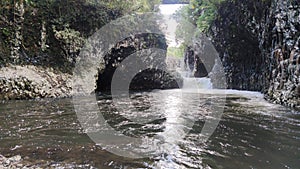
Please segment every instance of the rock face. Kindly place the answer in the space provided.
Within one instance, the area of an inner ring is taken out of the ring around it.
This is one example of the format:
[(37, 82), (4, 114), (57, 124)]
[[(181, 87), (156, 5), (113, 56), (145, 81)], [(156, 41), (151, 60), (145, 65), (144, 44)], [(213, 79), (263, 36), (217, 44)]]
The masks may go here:
[(208, 43), (208, 39), (201, 37), (203, 38), (198, 38), (201, 40), (199, 41), (194, 41), (192, 46), (187, 47), (184, 57), (185, 69), (190, 71), (194, 77), (207, 77), (209, 73), (212, 69), (214, 64), (213, 54), (215, 52), (211, 50), (211, 47), (214, 47)]
[[(216, 48), (219, 53), (224, 66), (227, 80), (228, 88), (246, 90), (260, 91), (266, 94), (266, 98), (276, 103), (287, 105), (293, 107), (300, 106), (300, 86), (299, 82), (300, 78), (300, 49), (300, 2), (297, 0), (277, 0), (251, 1), (239, 0), (237, 1), (224, 1), (218, 10), (217, 18), (212, 25), (209, 33)], [(192, 49), (197, 51), (197, 48)]]
[[(133, 90), (163, 89), (178, 88), (181, 86), (183, 81), (180, 76), (175, 73), (171, 73), (161, 70), (166, 68), (166, 54), (165, 52), (167, 48), (166, 40), (163, 36), (154, 34), (142, 34), (129, 37), (115, 45), (111, 50), (109, 54), (104, 57), (105, 63), (105, 69), (99, 73), (97, 84), (97, 91), (110, 91), (111, 87), (112, 79), (117, 68), (127, 57), (132, 55), (135, 53), (144, 49), (154, 48), (161, 49), (152, 53), (142, 52), (139, 57), (151, 68), (145, 70), (141, 70), (132, 80), (130, 84), (130, 89)], [(136, 63), (129, 63), (131, 67), (137, 67)], [(124, 67), (125, 70), (121, 73), (128, 73)]]
[(59, 73), (52, 70), (39, 67), (31, 66), (12, 66), (8, 67), (0, 68), (0, 100), (23, 99), (48, 98), (67, 97), (71, 96), (71, 75), (64, 73)]
[(193, 71), (195, 67), (195, 61), (194, 50), (196, 49), (191, 48), (193, 47), (188, 46), (185, 51), (184, 58), (184, 65), (186, 70), (190, 70)]
[[(141, 71), (135, 76), (130, 84), (130, 90), (137, 90), (164, 89), (178, 88), (182, 86), (183, 81), (180, 75), (175, 73), (163, 71), (166, 67), (165, 59), (166, 57), (166, 50), (167, 46), (164, 37), (157, 35), (146, 36), (144, 35), (138, 35), (134, 37), (130, 37), (119, 43), (115, 47), (111, 49), (110, 53), (105, 56), (105, 68), (99, 72), (99, 77), (97, 83), (97, 91), (108, 91), (110, 90), (112, 78), (118, 65), (128, 56), (143, 49), (152, 48), (157, 48), (161, 50), (153, 53), (140, 53), (146, 55), (144, 62), (146, 62), (150, 68)], [(72, 76), (71, 74), (59, 72), (49, 68), (45, 68), (34, 66), (8, 66), (0, 69), (0, 100), (25, 99), (47, 98), (72, 97)], [(139, 67), (134, 61), (129, 67)], [(125, 69), (122, 73), (126, 73)]]
[(274, 1), (271, 8), (274, 9), (269, 16), (274, 19), (275, 24), (272, 25), (273, 28), (271, 33), (272, 37), (272, 43), (270, 56), (273, 60), (272, 71), (271, 75), (270, 86), (267, 93), (268, 98), (275, 102), (291, 106), (300, 106), (300, 64), (300, 2), (295, 0), (296, 1), (291, 1), (277, 0), (279, 1)]
[(214, 22), (211, 28), (210, 35), (212, 36), (212, 40), (216, 48), (219, 53), (225, 70), (228, 88), (246, 90), (262, 91), (266, 89), (268, 85), (267, 74), (271, 61), (267, 60), (268, 57), (263, 56), (263, 50), (268, 50), (269, 42), (268, 40), (264, 41), (262, 40), (266, 37), (262, 37), (264, 33), (268, 34), (270, 21), (264, 14), (269, 13), (269, 9), (270, 2), (266, 1), (244, 1), (240, 0), (238, 1), (226, 1), (222, 3), (218, 11), (217, 18)]

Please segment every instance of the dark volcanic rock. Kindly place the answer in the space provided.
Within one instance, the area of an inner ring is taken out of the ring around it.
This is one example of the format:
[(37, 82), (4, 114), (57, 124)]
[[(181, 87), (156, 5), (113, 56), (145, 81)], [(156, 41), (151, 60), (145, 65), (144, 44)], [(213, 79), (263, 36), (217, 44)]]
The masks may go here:
[[(133, 90), (161, 89), (179, 88), (182, 84), (182, 79), (177, 75), (172, 74), (161, 70), (166, 70), (166, 52), (167, 46), (166, 41), (164, 36), (155, 34), (141, 34), (126, 38), (114, 46), (111, 50), (109, 54), (104, 57), (105, 61), (105, 66), (104, 70), (99, 73), (97, 84), (97, 91), (111, 91), (111, 86), (112, 80), (116, 70), (125, 59), (130, 56), (138, 52), (141, 52), (139, 57), (150, 69), (140, 70), (132, 80), (130, 84), (130, 89)], [(126, 69), (129, 67), (138, 67), (137, 63), (132, 62), (128, 65), (124, 67), (123, 74), (129, 73)], [(143, 52), (143, 50), (153, 48), (158, 49), (151, 53)], [(122, 78), (118, 81), (122, 82)], [(123, 80), (126, 81), (126, 79)]]
[(181, 88), (183, 84), (183, 80), (181, 77), (181, 75), (175, 72), (165, 72), (161, 70), (150, 69), (148, 70), (143, 71), (135, 76), (132, 81), (130, 85), (130, 89), (137, 90), (160, 89), (166, 89)]
[(262, 91), (268, 88), (268, 75), (266, 74), (269, 70), (270, 62), (267, 57), (264, 57), (262, 49), (267, 50), (270, 44), (269, 40), (263, 41), (263, 34), (269, 31), (269, 22), (271, 22), (264, 14), (269, 13), (270, 1), (249, 1), (240, 0), (236, 1), (226, 1), (222, 3), (218, 11), (217, 18), (214, 22), (211, 28), (210, 33), (213, 42), (216, 48), (219, 53), (224, 67), (227, 80), (228, 88), (244, 90)]
[(206, 38), (201, 37), (200, 36), (199, 41), (194, 41), (194, 42), (193, 46), (191, 46), (187, 47), (186, 51), (184, 56), (185, 68), (191, 71), (193, 76), (196, 77), (207, 77), (209, 73), (212, 70), (214, 63), (215, 60), (212, 55), (215, 53), (211, 48), (212, 46)]
[(278, 0), (272, 4), (271, 8), (272, 10), (269, 15), (274, 21), (272, 26), (273, 28), (271, 33), (272, 37), (272, 41), (271, 52), (268, 56), (272, 58), (272, 68), (270, 84), (269, 88), (267, 92), (267, 97), (276, 103), (287, 105), (293, 107), (300, 106), (300, 98), (299, 94), (300, 78), (300, 49), (300, 2), (295, 0), (291, 1)]
[(195, 66), (195, 60), (194, 51), (191, 46), (188, 46), (185, 51), (184, 60), (185, 65), (185, 69), (192, 70), (194, 70)]
[[(300, 105), (299, 91), (300, 69), (299, 62), (300, 58), (300, 4), (298, 0), (276, 0), (254, 1), (239, 0), (237, 1), (226, 1), (221, 4), (218, 10), (216, 19), (212, 25), (209, 33), (216, 48), (219, 53), (224, 66), (227, 80), (228, 88), (247, 90), (260, 91), (266, 94), (266, 98), (275, 102), (293, 107)], [(193, 51), (198, 51), (194, 47)]]

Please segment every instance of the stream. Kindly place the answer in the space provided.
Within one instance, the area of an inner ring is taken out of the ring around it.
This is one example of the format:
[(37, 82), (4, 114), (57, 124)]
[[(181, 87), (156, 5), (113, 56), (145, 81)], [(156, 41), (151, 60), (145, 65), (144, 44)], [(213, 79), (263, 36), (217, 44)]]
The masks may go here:
[[(219, 103), (206, 101), (213, 99), (217, 100), (224, 95), (218, 95), (218, 90), (213, 94), (207, 92), (215, 89), (209, 89), (190, 93), (190, 95), (201, 94), (202, 98), (192, 97), (187, 100), (180, 99), (178, 94), (182, 89), (173, 90), (157, 90), (150, 92), (141, 92), (131, 93), (131, 100), (134, 106), (129, 106), (127, 113), (114, 111), (111, 96), (107, 95), (100, 95), (97, 100), (100, 111), (108, 122), (117, 130), (128, 136), (145, 137), (160, 135), (168, 128), (191, 127), (189, 123), (174, 120), (170, 123), (169, 113), (188, 112), (185, 118), (194, 122), (187, 135), (176, 142), (171, 142), (176, 149), (162, 153), (158, 152), (149, 157), (138, 159), (134, 159), (117, 156), (94, 143), (85, 133), (78, 120), (73, 106), (72, 99), (51, 99), (20, 101), (3, 101), (0, 105), (0, 154), (7, 156), (21, 155), (25, 164), (36, 167), (73, 168), (205, 168), (298, 168), (300, 164), (300, 112), (278, 105), (271, 104), (264, 100), (262, 94), (254, 92), (227, 90), (224, 112), (216, 129), (207, 142), (199, 142), (199, 136), (209, 110), (209, 105)], [(157, 119), (140, 124), (127, 119), (146, 116), (150, 111)], [(168, 134), (169, 140), (180, 138), (177, 133)], [(180, 106), (180, 110), (172, 104), (176, 102), (182, 102), (183, 106)], [(197, 101), (192, 99), (201, 99), (201, 106), (193, 104)]]
[[(270, 103), (265, 100), (263, 94), (257, 92), (228, 90), (220, 90), (212, 89), (209, 79), (204, 78), (195, 80), (201, 86), (193, 86), (195, 79), (190, 78), (186, 78), (182, 89), (144, 91), (130, 93), (130, 102), (124, 102), (126, 110), (120, 111), (114, 106), (112, 96), (107, 94), (97, 94), (97, 101), (99, 112), (105, 119), (106, 123), (122, 134), (131, 137), (144, 139), (153, 138), (159, 138), (164, 147), (159, 150), (154, 149), (151, 155), (146, 157), (135, 159), (117, 155), (111, 152), (109, 148), (95, 143), (89, 136), (77, 117), (72, 98), (54, 99), (0, 101), (0, 154), (6, 157), (20, 155), (24, 166), (36, 168), (95, 168), (104, 169), (108, 168), (125, 169), (133, 168), (139, 169), (143, 168), (164, 169), (203, 168), (237, 169), (246, 168), (253, 169), (260, 168), (281, 169), (300, 168), (300, 112), (283, 106)], [(214, 107), (222, 107), (222, 113), (214, 131), (207, 141), (201, 141), (201, 134), (207, 120), (212, 118)], [(165, 5), (160, 7), (163, 15), (170, 16), (181, 6)], [(174, 35), (176, 23), (169, 19), (169, 27), (167, 39), (171, 41), (170, 46), (176, 46), (175, 40), (170, 40)], [(198, 87), (204, 90), (194, 90)]]

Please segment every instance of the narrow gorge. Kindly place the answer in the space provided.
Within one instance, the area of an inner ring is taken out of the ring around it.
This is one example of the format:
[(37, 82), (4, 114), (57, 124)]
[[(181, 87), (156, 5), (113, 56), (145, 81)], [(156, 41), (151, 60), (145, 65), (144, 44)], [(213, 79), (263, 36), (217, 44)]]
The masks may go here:
[[(220, 55), (225, 71), (227, 80), (228, 88), (232, 89), (256, 91), (260, 91), (265, 94), (265, 98), (275, 103), (281, 104), (292, 107), (299, 107), (300, 103), (300, 86), (299, 82), (300, 78), (300, 49), (300, 3), (296, 0), (261, 0), (257, 1), (233, 0), (221, 2), (217, 11), (216, 18), (211, 24), (207, 32), (208, 36), (212, 38), (212, 41)], [(197, 60), (197, 55), (193, 54), (201, 49), (193, 45), (191, 51), (186, 51), (186, 57), (192, 60)], [(201, 62), (199, 63), (193, 63), (196, 65), (201, 68)], [(198, 73), (195, 67), (195, 72)]]
[(94, 169), (118, 168), (147, 169), (187, 169), (278, 168), (299, 168), (300, 146), (300, 6), (300, 0), (50, 0), (0, 0), (0, 169), (12, 168), (21, 169), (48, 168), (67, 169), (71, 168)]

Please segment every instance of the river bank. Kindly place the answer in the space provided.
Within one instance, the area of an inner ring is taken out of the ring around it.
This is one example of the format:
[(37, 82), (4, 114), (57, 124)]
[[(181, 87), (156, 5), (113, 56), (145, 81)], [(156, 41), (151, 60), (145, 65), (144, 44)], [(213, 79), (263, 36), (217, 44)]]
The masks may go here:
[(58, 71), (56, 71), (50, 68), (46, 68), (29, 65), (27, 66), (14, 66), (10, 66), (1, 68), (0, 71), (0, 100), (12, 100), (45, 98), (53, 98), (70, 97), (71, 95), (72, 86), (71, 79), (71, 75), (67, 73), (63, 73)]
[[(65, 73), (49, 68), (40, 67), (31, 65), (23, 66), (15, 66), (11, 65), (9, 66), (0, 68), (0, 100), (27, 100), (31, 99), (52, 98), (61, 98), (72, 97), (72, 75), (68, 73)], [(279, 95), (277, 96), (277, 100), (273, 97), (271, 98), (265, 95), (265, 99), (270, 102), (277, 104), (290, 103), (286, 101), (289, 99), (281, 100), (283, 96)], [(145, 88), (149, 87), (149, 83), (144, 82), (141, 80), (145, 76), (140, 76), (135, 83), (139, 82), (135, 85)], [(293, 107), (299, 110), (300, 108), (299, 100), (295, 96), (293, 104), (294, 105), (282, 104), (288, 107)], [(170, 85), (161, 84), (155, 87), (164, 89), (176, 88), (177, 84)], [(174, 73), (173, 77), (169, 75), (165, 81), (168, 84), (173, 81), (172, 78), (180, 79), (178, 74)], [(147, 77), (151, 79), (156, 80), (151, 77)], [(288, 94), (284, 95), (287, 96)]]
[(5, 157), (0, 154), (0, 167), (1, 169), (8, 168), (26, 168), (28, 167), (24, 167), (23, 164), (19, 163), (22, 161), (21, 155), (20, 157), (19, 155), (8, 158)]

